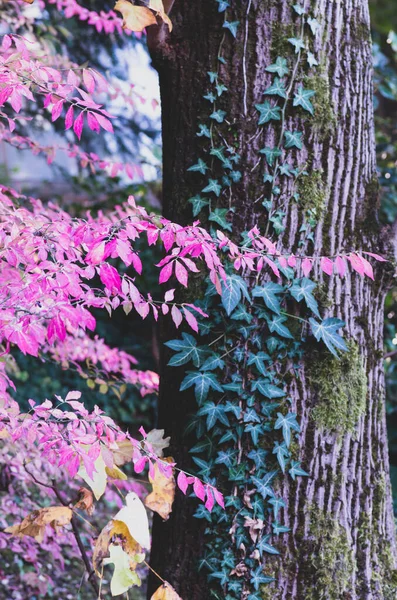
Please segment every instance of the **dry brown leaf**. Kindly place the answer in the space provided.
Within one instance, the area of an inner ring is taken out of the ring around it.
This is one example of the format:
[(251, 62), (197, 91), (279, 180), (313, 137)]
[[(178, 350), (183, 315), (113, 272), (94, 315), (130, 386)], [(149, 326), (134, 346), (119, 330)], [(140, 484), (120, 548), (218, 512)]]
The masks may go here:
[(78, 499), (74, 507), (86, 511), (88, 515), (92, 515), (95, 509), (94, 502), (93, 493), (89, 490), (87, 488), (81, 487), (78, 493)]
[(113, 457), (115, 465), (121, 466), (128, 462), (132, 462), (133, 453), (134, 449), (132, 443), (127, 439), (124, 440), (117, 443), (118, 449), (119, 450), (113, 451)]
[(99, 535), (95, 542), (92, 560), (94, 569), (99, 577), (100, 575), (100, 567), (104, 558), (108, 556), (108, 549), (110, 544), (111, 536), (112, 538), (113, 521), (110, 521), (102, 530)]
[(46, 525), (50, 525), (56, 532), (60, 526), (61, 527), (70, 523), (73, 513), (69, 507), (48, 507), (30, 513), (20, 524), (8, 527), (4, 531), (21, 537), (26, 536), (34, 537), (40, 544), (43, 540)]
[[(171, 512), (175, 494), (175, 480), (173, 474), (169, 479), (161, 473), (157, 464), (154, 464), (154, 476), (153, 480), (149, 475), (149, 480), (152, 485), (153, 491), (146, 497), (144, 502), (146, 507), (158, 513), (164, 520), (168, 519)], [(169, 458), (165, 459), (169, 462), (173, 462), (173, 458)]]
[(141, 32), (147, 27), (154, 24), (157, 24), (156, 18), (152, 11), (145, 7), (139, 6), (135, 6), (127, 0), (118, 0), (115, 5), (114, 9), (120, 12), (123, 18), (123, 27), (133, 31)]
[(162, 586), (160, 586), (152, 596), (150, 600), (182, 600), (175, 590), (168, 582), (164, 582)]
[(149, 4), (149, 8), (155, 11), (158, 16), (168, 25), (170, 33), (172, 30), (172, 23), (170, 19), (166, 13), (162, 0), (150, 0)]

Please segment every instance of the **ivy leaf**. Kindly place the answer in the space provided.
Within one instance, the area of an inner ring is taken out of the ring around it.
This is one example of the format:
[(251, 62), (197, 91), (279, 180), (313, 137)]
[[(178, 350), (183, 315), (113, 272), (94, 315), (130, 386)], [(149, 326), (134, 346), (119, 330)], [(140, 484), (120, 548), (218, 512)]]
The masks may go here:
[(287, 65), (287, 61), (285, 58), (281, 57), (277, 57), (276, 62), (265, 69), (266, 71), (274, 73), (277, 73), (280, 78), (288, 74), (289, 73), (289, 69)]
[(215, 389), (213, 390), (221, 392), (224, 390), (213, 373), (205, 372), (189, 371), (185, 378), (183, 380), (180, 387), (180, 391), (184, 391), (193, 386), (195, 387), (195, 396), (198, 403), (200, 405), (205, 401), (208, 396), (210, 388)]
[(209, 71), (209, 72), (206, 73), (208, 74), (210, 81), (210, 83), (215, 83), (218, 77), (218, 73)]
[(205, 175), (205, 174), (209, 167), (207, 165), (201, 158), (199, 158), (197, 163), (188, 168), (187, 170), (193, 172), (199, 172)]
[(286, 163), (279, 165), (279, 173), (280, 175), (284, 175), (288, 177), (292, 177), (292, 173), (290, 169), (292, 167)]
[(323, 341), (332, 354), (338, 358), (337, 350), (347, 351), (348, 349), (344, 340), (341, 335), (336, 332), (346, 324), (338, 318), (328, 318), (319, 323), (315, 319), (311, 318), (309, 320), (313, 334), (317, 341)]
[(273, 531), (275, 535), (279, 535), (281, 533), (286, 533), (290, 531), (290, 528), (286, 526), (280, 525), (277, 521), (272, 524)]
[(220, 13), (225, 12), (230, 5), (226, 0), (216, 0), (218, 3), (218, 12)]
[(259, 440), (259, 436), (263, 434), (265, 430), (263, 425), (261, 424), (253, 424), (251, 423), (246, 425), (244, 431), (251, 434), (251, 437), (254, 445), (258, 445)]
[(294, 94), (293, 106), (300, 106), (311, 114), (313, 115), (314, 109), (312, 104), (310, 98), (315, 95), (316, 92), (313, 90), (308, 89), (308, 90), (304, 89), (302, 85), (300, 85), (297, 90)]
[(284, 397), (287, 393), (285, 391), (270, 383), (266, 380), (262, 379), (259, 379), (252, 382), (251, 387), (251, 391), (257, 391), (267, 398), (271, 399)]
[(237, 451), (232, 448), (229, 448), (224, 451), (219, 451), (215, 462), (217, 464), (224, 464), (227, 468), (234, 466), (236, 459)]
[(218, 123), (222, 123), (227, 113), (224, 111), (219, 109), (215, 111), (210, 115), (210, 118), (218, 122)]
[(245, 306), (243, 304), (239, 304), (236, 309), (233, 313), (231, 317), (231, 319), (236, 320), (246, 321), (248, 324), (252, 322), (253, 316), (247, 311)]
[(294, 11), (299, 15), (301, 15), (305, 14), (306, 10), (305, 12), (305, 8), (298, 4), (295, 4), (293, 7)]
[(315, 36), (317, 32), (320, 28), (320, 23), (315, 18), (309, 17), (307, 20), (307, 22), (314, 36)]
[(285, 508), (286, 504), (282, 498), (272, 497), (274, 498), (269, 499), (267, 502), (273, 506), (273, 510), (274, 518), (277, 519), (278, 513), (280, 508)]
[(219, 97), (225, 92), (229, 89), (223, 84), (216, 83), (216, 86), (215, 86), (217, 93), (218, 97)]
[(259, 297), (263, 298), (264, 302), (269, 309), (278, 315), (279, 315), (281, 309), (279, 300), (276, 295), (282, 293), (284, 290), (283, 286), (272, 282), (268, 282), (260, 286), (256, 286), (252, 293), (253, 297)]
[(214, 104), (216, 100), (216, 96), (212, 93), (214, 92), (208, 92), (207, 94), (202, 97), (207, 100), (211, 103)]
[(232, 231), (232, 227), (231, 223), (226, 220), (226, 216), (230, 213), (229, 209), (225, 208), (214, 208), (209, 215), (209, 220), (217, 223), (224, 229), (230, 231)]
[(274, 316), (271, 320), (268, 320), (269, 329), (272, 333), (276, 333), (282, 337), (290, 339), (294, 339), (293, 336), (285, 325), (282, 324), (287, 321), (287, 317), (281, 315), (278, 316)]
[(270, 359), (269, 355), (262, 351), (256, 354), (250, 353), (249, 358), (247, 364), (249, 366), (254, 365), (261, 374), (265, 376), (267, 373), (266, 367), (264, 363), (264, 360), (268, 360)]
[(275, 95), (279, 96), (283, 98), (286, 98), (286, 94), (285, 85), (281, 79), (277, 77), (275, 77), (274, 82), (264, 91), (264, 95)]
[(241, 300), (243, 294), (247, 300), (250, 301), (250, 297), (249, 295), (247, 286), (244, 280), (240, 277), (236, 275), (231, 275), (226, 277), (226, 280), (222, 284), (222, 294), (221, 298), (222, 304), (225, 309), (228, 316), (230, 315), (237, 306)]
[(295, 132), (285, 131), (284, 135), (285, 137), (285, 142), (284, 147), (286, 148), (290, 148), (295, 147), (301, 150), (303, 146), (302, 142), (302, 138), (301, 140), (303, 133), (301, 132)]
[(312, 52), (308, 51), (307, 54), (307, 61), (309, 65), (311, 68), (319, 64), (317, 60)]
[(267, 451), (261, 448), (255, 448), (248, 453), (247, 457), (252, 460), (253, 460), (257, 469), (259, 469), (265, 466), (265, 458), (268, 453)]
[(224, 154), (225, 147), (223, 146), (222, 146), (218, 148), (212, 148), (210, 152), (211, 155), (216, 157), (217, 158), (223, 163), (227, 160)]
[(307, 306), (316, 316), (320, 318), (317, 301), (315, 299), (312, 292), (316, 287), (316, 283), (305, 277), (301, 279), (295, 280), (292, 286), (289, 291), (293, 297), (299, 302), (304, 299)]
[(218, 181), (213, 179), (209, 179), (208, 181), (208, 185), (203, 189), (202, 190), (203, 193), (214, 193), (218, 198), (219, 196), (222, 188)]
[(255, 105), (256, 109), (259, 111), (260, 115), (258, 123), (260, 125), (264, 124), (272, 120), (281, 120), (281, 111), (280, 107), (272, 105), (267, 99), (264, 103)]
[(275, 578), (267, 576), (264, 575), (263, 570), (263, 566), (259, 565), (256, 569), (251, 571), (251, 577), (250, 582), (254, 587), (255, 590), (258, 591), (261, 584), (268, 583), (275, 581)]
[(226, 363), (222, 360), (218, 354), (214, 354), (214, 355), (208, 358), (203, 364), (200, 368), (203, 371), (210, 371), (220, 368), (218, 369), (223, 369)]
[(261, 557), (262, 557), (263, 552), (265, 552), (271, 554), (279, 554), (279, 552), (275, 547), (271, 546), (268, 542), (270, 535), (266, 535), (261, 538), (261, 539), (256, 545), (256, 549), (258, 550)]
[(194, 217), (199, 216), (198, 215), (204, 207), (209, 205), (209, 201), (208, 200), (203, 198), (198, 195), (196, 195), (188, 200), (192, 205), (192, 209), (193, 215)]
[(282, 155), (282, 151), (278, 148), (277, 147), (269, 148), (271, 147), (266, 147), (260, 150), (261, 154), (265, 155), (266, 161), (269, 166), (273, 166), (274, 160)]
[(182, 340), (172, 340), (165, 343), (166, 346), (173, 350), (179, 352), (173, 356), (168, 363), (169, 366), (180, 366), (187, 363), (191, 360), (196, 367), (200, 366), (205, 351), (203, 349), (197, 348), (197, 342), (194, 337), (186, 333), (182, 333)]
[(277, 471), (273, 471), (266, 473), (262, 479), (256, 477), (252, 477), (252, 480), (258, 492), (258, 493), (262, 495), (263, 499), (266, 499), (268, 496), (273, 497), (274, 495), (273, 489), (270, 485), (271, 481), (273, 480), (277, 473)]
[(305, 48), (305, 45), (303, 40), (298, 38), (289, 38), (288, 41), (290, 44), (294, 46), (295, 51), (296, 55), (300, 50)]
[(281, 413), (277, 413), (278, 418), (274, 426), (274, 430), (282, 429), (283, 436), (287, 449), (290, 445), (291, 439), (291, 429), (299, 433), (300, 431), (300, 427), (296, 419), (296, 413), (289, 412), (286, 416)]
[(291, 464), (291, 468), (289, 469), (289, 473), (291, 476), (294, 481), (296, 477), (297, 476), (309, 476), (309, 474), (300, 467), (301, 462), (296, 461), (292, 461)]
[(276, 441), (274, 445), (274, 447), (272, 453), (276, 455), (277, 460), (283, 473), (285, 473), (286, 462), (285, 459), (290, 457), (290, 455), (287, 447), (284, 441), (281, 445)]
[(227, 416), (225, 413), (225, 407), (222, 405), (215, 405), (214, 402), (206, 402), (202, 408), (200, 408), (197, 414), (200, 416), (206, 416), (207, 429), (209, 430), (213, 428), (217, 421), (219, 421), (225, 425), (230, 427), (230, 424)]
[(209, 129), (207, 125), (203, 124), (199, 124), (199, 132), (195, 135), (198, 137), (206, 137), (210, 139), (211, 138), (211, 134)]
[(238, 26), (240, 22), (238, 21), (231, 22), (225, 21), (223, 25), (223, 28), (225, 28), (229, 30), (233, 36), (235, 39), (237, 35)]

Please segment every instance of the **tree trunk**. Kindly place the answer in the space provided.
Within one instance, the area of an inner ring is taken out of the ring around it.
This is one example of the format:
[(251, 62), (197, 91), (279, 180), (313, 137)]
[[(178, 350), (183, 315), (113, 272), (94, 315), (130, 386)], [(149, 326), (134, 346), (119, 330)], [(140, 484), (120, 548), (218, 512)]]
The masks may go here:
[[(340, 317), (347, 324), (344, 333), (351, 350), (339, 363), (307, 346), (298, 377), (290, 382), (290, 395), (302, 429), (296, 454), (310, 477), (282, 480), (279, 491), (287, 503), (282, 520), (291, 530), (278, 547), (282, 557), (265, 557), (266, 570), (275, 574), (276, 583), (263, 588), (262, 598), (293, 600), (314, 599), (391, 599), (397, 597), (395, 536), (391, 501), (385, 419), (382, 355), (383, 302), (388, 283), (387, 269), (377, 268), (375, 283), (349, 272), (345, 278), (323, 276), (317, 267), (315, 275), (323, 292), (323, 315)], [(154, 65), (159, 70), (162, 104), (164, 169), (164, 216), (181, 224), (192, 222), (191, 205), (186, 201), (206, 186), (205, 179), (186, 171), (203, 153), (203, 138), (196, 135), (199, 121), (209, 117), (209, 103), (202, 97), (208, 90), (208, 72), (216, 71), (219, 47), (226, 61), (219, 69), (228, 91), (222, 95), (218, 106), (226, 111), (230, 130), (236, 133), (242, 178), (233, 188), (233, 237), (257, 224), (266, 231), (268, 215), (260, 201), (269, 192), (263, 182), (264, 161), (259, 162), (259, 149), (273, 145), (279, 134), (279, 123), (269, 122), (265, 129), (258, 127), (258, 112), (254, 105), (263, 102), (263, 90), (270, 85), (270, 74), (265, 69), (279, 55), (293, 58), (294, 49), (287, 39), (295, 36), (297, 18), (288, 0), (229, 0), (228, 22), (240, 21), (236, 38), (226, 34), (216, 0), (176, 0), (171, 13), (174, 29), (169, 36), (160, 31), (151, 48)], [(300, 202), (284, 204), (292, 193), (290, 178), (283, 182), (280, 195), (274, 198), (275, 209), (283, 207), (285, 231), (279, 238), (278, 247), (285, 252), (300, 252), (316, 256), (329, 256), (360, 249), (384, 252), (388, 249), (377, 220), (378, 200), (373, 123), (371, 45), (367, 0), (313, 0), (305, 3), (309, 15), (316, 17), (320, 25), (310, 44), (319, 64), (313, 72), (304, 63), (298, 67), (297, 77), (307, 78), (307, 87), (316, 91), (314, 116), (306, 119), (302, 111), (286, 111), (286, 129), (303, 131), (304, 145), (294, 156), (310, 173), (299, 186)], [(170, 520), (166, 524), (155, 518), (151, 565), (173, 585), (184, 600), (197, 600), (212, 597), (204, 571), (197, 572), (197, 561), (202, 554), (205, 524), (192, 517), (193, 505), (179, 494)], [(189, 465), (189, 436), (183, 435), (189, 414), (197, 408), (189, 392), (179, 392), (180, 372), (166, 366), (170, 354), (162, 352), (159, 424), (172, 437), (174, 458), (183, 466)], [(312, 242), (304, 239), (300, 229), (308, 212), (317, 218)], [(162, 341), (175, 337), (175, 331), (166, 328), (162, 333)]]

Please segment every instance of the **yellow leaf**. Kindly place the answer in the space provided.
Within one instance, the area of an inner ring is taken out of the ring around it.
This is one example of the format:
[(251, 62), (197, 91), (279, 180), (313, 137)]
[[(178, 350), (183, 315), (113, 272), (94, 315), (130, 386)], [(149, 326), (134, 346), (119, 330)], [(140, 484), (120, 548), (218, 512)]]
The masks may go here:
[(50, 525), (56, 532), (60, 526), (61, 527), (70, 523), (73, 513), (69, 507), (58, 506), (40, 509), (29, 514), (20, 524), (8, 527), (4, 531), (8, 533), (22, 537), (27, 536), (34, 537), (40, 544), (43, 540), (46, 525)]
[(172, 30), (172, 23), (170, 19), (166, 13), (164, 8), (163, 1), (161, 0), (150, 0), (149, 4), (149, 8), (155, 11), (160, 18), (168, 25), (170, 33)]
[(93, 492), (95, 496), (96, 500), (99, 500), (105, 491), (107, 482), (106, 466), (104, 461), (102, 455), (100, 454), (94, 463), (95, 470), (93, 473), (93, 478), (89, 477), (84, 464), (81, 464), (77, 474), (89, 485)]
[(154, 594), (152, 595), (151, 600), (182, 600), (182, 599), (168, 582), (164, 582), (164, 584), (158, 588)]
[(131, 536), (144, 548), (150, 548), (150, 543), (149, 524), (146, 509), (136, 493), (130, 492), (126, 497), (126, 505), (115, 515), (114, 520), (117, 521), (122, 521), (127, 527)]
[(127, 475), (120, 469), (116, 466), (111, 467), (113, 468), (105, 467), (106, 473), (111, 479), (126, 480), (127, 480)]
[(147, 7), (139, 6), (135, 6), (127, 0), (118, 0), (115, 5), (114, 9), (120, 12), (123, 18), (123, 28), (126, 28), (132, 31), (136, 31), (140, 32), (149, 26), (157, 23), (155, 16)]
[(131, 535), (127, 526), (123, 521), (119, 521), (114, 519), (109, 522), (104, 528), (96, 540), (93, 555), (93, 566), (98, 575), (100, 575), (100, 566), (105, 557), (108, 555), (110, 543), (113, 537), (117, 537), (121, 543), (123, 550), (130, 556), (130, 568), (135, 569), (137, 564), (143, 561), (145, 556), (140, 545), (137, 542)]
[(130, 568), (130, 559), (128, 554), (120, 546), (112, 544), (109, 547), (110, 557), (103, 560), (104, 564), (114, 563), (114, 570), (110, 585), (110, 588), (112, 596), (117, 596), (123, 594), (128, 591), (129, 588), (134, 585), (141, 586), (141, 581), (137, 573)]
[[(168, 478), (160, 472), (157, 463), (154, 466), (154, 476), (153, 480), (149, 475), (149, 479), (152, 484), (153, 490), (145, 499), (145, 505), (152, 510), (160, 515), (164, 520), (168, 519), (171, 512), (175, 494), (175, 480), (173, 475)], [(167, 460), (172, 461), (172, 459), (168, 459)]]

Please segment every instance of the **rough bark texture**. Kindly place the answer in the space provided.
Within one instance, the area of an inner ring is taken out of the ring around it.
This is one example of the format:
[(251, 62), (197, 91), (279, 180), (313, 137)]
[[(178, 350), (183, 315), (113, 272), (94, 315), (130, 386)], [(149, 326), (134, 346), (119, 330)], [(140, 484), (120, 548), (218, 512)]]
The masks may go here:
[[(378, 269), (376, 284), (350, 273), (345, 280), (324, 278), (324, 306), (346, 322), (345, 335), (360, 355), (342, 369), (323, 355), (309, 353), (299, 381), (292, 383), (291, 391), (302, 428), (297, 455), (311, 477), (283, 483), (280, 490), (289, 503), (284, 518), (292, 533), (286, 539), (283, 557), (269, 563), (278, 573), (277, 585), (264, 592), (264, 598), (289, 600), (320, 599), (380, 600), (396, 598), (395, 543), (389, 481), (382, 362), (383, 301), (386, 289), (385, 273)], [(305, 146), (297, 161), (306, 164), (310, 175), (301, 191), (305, 206), (291, 203), (285, 207), (287, 228), (279, 246), (286, 250), (296, 250), (304, 208), (316, 206), (321, 218), (315, 231), (314, 255), (331, 255), (359, 248), (379, 250), (382, 239), (377, 223), (377, 192), (373, 127), (371, 46), (367, 0), (319, 0), (311, 2), (311, 11), (322, 24), (313, 44), (321, 63), (307, 87), (317, 90), (315, 118), (301, 120), (299, 112), (287, 113), (287, 128), (304, 130)], [(224, 31), (215, 0), (176, 0), (171, 14), (174, 25), (173, 34), (153, 41), (152, 56), (160, 75), (163, 117), (164, 166), (164, 216), (181, 223), (191, 222), (191, 208), (186, 199), (201, 191), (196, 178), (186, 170), (201, 154), (201, 139), (195, 136), (199, 117), (208, 114), (208, 104), (202, 97), (207, 90), (207, 71), (215, 70), (218, 50)], [(222, 47), (227, 63), (222, 69), (222, 78), (230, 90), (222, 103), (233, 130), (237, 132), (243, 177), (231, 203), (237, 208), (232, 228), (236, 233), (258, 224), (265, 225), (265, 215), (257, 199), (264, 195), (263, 161), (258, 165), (258, 150), (273, 144), (277, 130), (257, 128), (258, 114), (253, 104), (263, 101), (263, 91), (271, 79), (265, 69), (277, 55), (292, 51), (285, 39), (292, 36), (293, 13), (288, 0), (232, 0), (232, 19), (241, 21), (237, 39), (227, 36)], [(191, 505), (178, 497), (171, 519), (165, 524), (155, 521), (152, 563), (176, 588), (184, 600), (200, 600), (211, 596), (204, 574), (197, 573), (195, 564), (202, 548), (203, 524), (191, 518)], [(188, 393), (179, 393), (178, 373), (166, 367), (167, 355), (162, 360), (159, 423), (173, 439), (175, 459), (187, 465), (189, 439), (182, 437), (188, 414), (196, 408)], [(334, 368), (336, 397), (323, 401)], [(338, 403), (340, 394), (351, 384), (345, 404)], [(285, 186), (279, 199), (281, 206), (289, 194)], [(171, 331), (163, 331), (163, 339), (174, 337)], [(335, 416), (340, 422), (339, 433), (335, 433)], [(366, 393), (359, 393), (364, 382)]]

